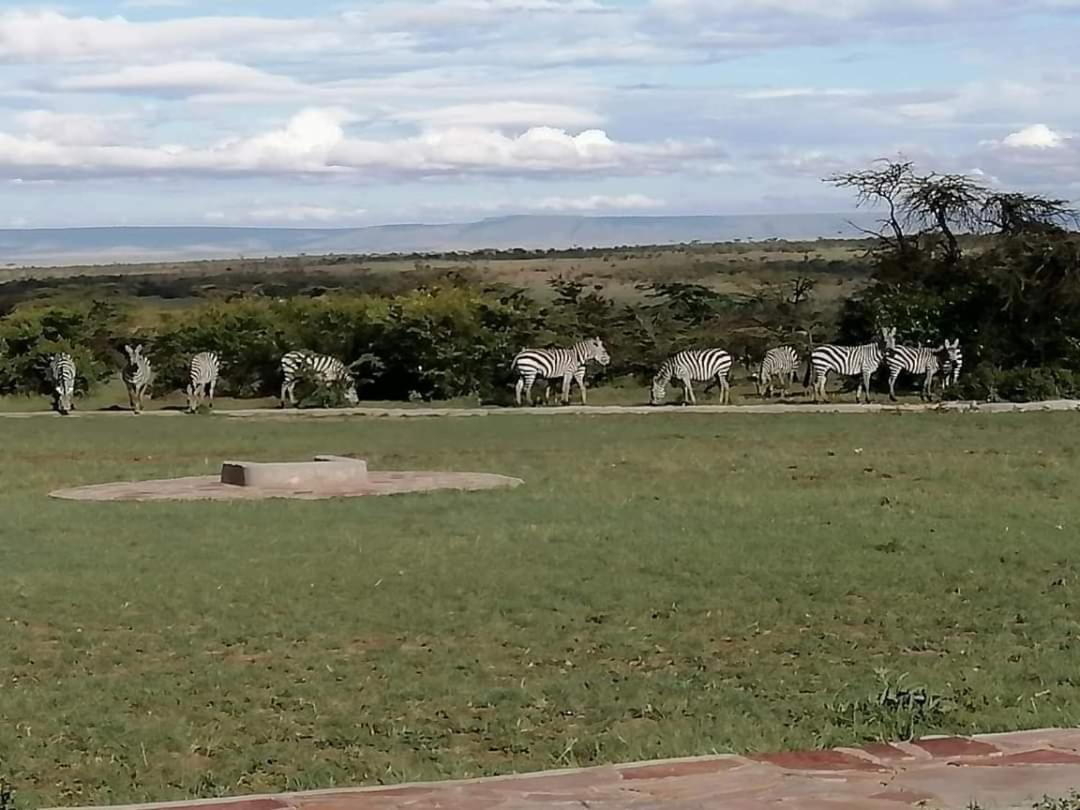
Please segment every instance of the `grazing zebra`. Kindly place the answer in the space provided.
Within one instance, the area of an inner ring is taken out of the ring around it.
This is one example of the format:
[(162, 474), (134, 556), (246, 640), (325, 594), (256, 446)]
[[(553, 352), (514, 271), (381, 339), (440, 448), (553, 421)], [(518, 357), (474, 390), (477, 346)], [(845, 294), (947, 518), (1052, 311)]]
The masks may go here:
[(126, 344), (124, 348), (127, 358), (127, 363), (122, 373), (122, 377), (128, 392), (130, 406), (135, 413), (140, 413), (142, 409), (142, 400), (154, 378), (154, 372), (148, 358), (144, 353), (144, 347), (140, 344), (134, 347)]
[(940, 369), (944, 347), (932, 348), (898, 346), (886, 352), (885, 363), (889, 373), (889, 399), (896, 402), (895, 385), (901, 372), (924, 377), (920, 392), (920, 399), (931, 400), (932, 394), (933, 379)]
[(869, 386), (871, 376), (882, 364), (886, 351), (895, 347), (895, 328), (883, 328), (877, 340), (873, 343), (856, 346), (822, 345), (812, 349), (803, 386), (809, 387), (812, 381), (814, 401), (828, 400), (825, 390), (828, 374), (834, 372), (842, 376), (859, 376), (860, 380), (856, 393), (856, 402), (860, 402), (860, 396), (865, 390), (866, 402), (870, 399)]
[(281, 408), (286, 407), (286, 400), (295, 408), (296, 402), (294, 395), (295, 386), (302, 376), (309, 374), (323, 384), (345, 383), (344, 397), (349, 405), (356, 405), (359, 401), (355, 383), (347, 366), (338, 359), (306, 350), (289, 351), (282, 357), (281, 364), (283, 379), (281, 391)]
[(781, 346), (767, 351), (758, 369), (754, 380), (757, 393), (764, 398), (771, 397), (774, 391), (773, 382), (774, 377), (778, 378), (781, 398), (787, 395), (787, 387), (794, 383), (800, 359), (797, 350), (790, 346)]
[(65, 415), (74, 409), (73, 398), (76, 379), (76, 365), (71, 355), (65, 352), (52, 354), (49, 360), (48, 373), (49, 380), (53, 387), (54, 402), (53, 407), (61, 414)]
[(728, 378), (733, 362), (732, 357), (728, 352), (717, 348), (709, 348), (678, 352), (664, 361), (653, 380), (651, 390), (650, 403), (654, 405), (661, 403), (665, 397), (667, 384), (673, 379), (677, 380), (683, 387), (683, 403), (697, 404), (691, 382), (709, 382), (706, 391), (715, 383), (721, 388), (720, 404), (730, 403), (730, 389)]
[(220, 371), (220, 358), (216, 352), (200, 352), (192, 357), (189, 367), (189, 381), (187, 392), (188, 411), (194, 413), (198, 408), (204, 397), (208, 397), (209, 408), (213, 409), (214, 394)]
[(577, 342), (572, 348), (524, 349), (513, 358), (511, 367), (518, 375), (515, 387), (515, 400), (517, 405), (522, 405), (522, 393), (530, 402), (532, 387), (538, 377), (550, 381), (558, 378), (562, 379), (562, 403), (569, 404), (571, 381), (577, 382), (583, 406), (587, 401), (586, 388), (584, 380), (587, 362), (594, 361), (605, 367), (610, 363), (610, 356), (599, 336)]
[(958, 379), (963, 365), (963, 356), (958, 339), (951, 340), (945, 340), (943, 346), (943, 355), (941, 366), (941, 371), (943, 379), (943, 388), (947, 388), (958, 383)]

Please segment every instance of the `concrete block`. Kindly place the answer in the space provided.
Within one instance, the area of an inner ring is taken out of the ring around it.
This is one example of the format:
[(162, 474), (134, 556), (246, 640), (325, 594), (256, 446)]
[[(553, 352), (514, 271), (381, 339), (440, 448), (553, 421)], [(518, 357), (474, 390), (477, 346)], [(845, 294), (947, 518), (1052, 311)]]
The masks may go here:
[(311, 489), (336, 489), (363, 486), (368, 483), (367, 463), (363, 460), (321, 455), (316, 461), (306, 462), (262, 463), (258, 462), (226, 461), (221, 466), (220, 483), (234, 486), (276, 489), (304, 490)]

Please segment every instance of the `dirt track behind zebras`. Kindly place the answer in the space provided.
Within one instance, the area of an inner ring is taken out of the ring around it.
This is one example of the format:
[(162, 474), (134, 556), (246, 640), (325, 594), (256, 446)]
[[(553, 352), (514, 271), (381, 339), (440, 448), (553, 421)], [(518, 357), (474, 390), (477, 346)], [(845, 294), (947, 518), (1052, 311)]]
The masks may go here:
[[(330, 409), (279, 409), (273, 408), (220, 410), (213, 413), (216, 418), (264, 419), (298, 419), (351, 417), (418, 418), (506, 416), (578, 416), (704, 414), (789, 414), (797, 413), (890, 414), (931, 412), (1002, 413), (1080, 411), (1080, 400), (1053, 400), (1022, 403), (950, 402), (927, 404), (895, 404), (875, 403), (858, 405), (853, 403), (713, 405), (681, 406), (575, 406), (512, 408), (403, 408), (361, 407)], [(133, 417), (129, 411), (76, 411), (64, 418), (105, 417)], [(0, 412), (0, 418), (14, 419), (40, 417), (61, 418), (49, 410), (29, 412)], [(143, 412), (142, 417), (185, 416), (180, 410), (149, 410)]]

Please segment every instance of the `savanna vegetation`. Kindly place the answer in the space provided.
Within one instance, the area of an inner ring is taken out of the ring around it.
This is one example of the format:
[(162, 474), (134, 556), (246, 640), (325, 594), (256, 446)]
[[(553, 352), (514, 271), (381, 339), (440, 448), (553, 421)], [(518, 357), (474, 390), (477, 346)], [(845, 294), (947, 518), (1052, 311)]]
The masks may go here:
[(195, 351), (218, 350), (226, 366), (221, 393), (239, 398), (271, 395), (279, 383), (278, 360), (289, 349), (304, 348), (346, 359), (356, 376), (362, 398), (378, 400), (446, 400), (464, 397), (498, 404), (508, 397), (510, 360), (521, 347), (566, 344), (593, 334), (603, 336), (614, 360), (599, 381), (642, 385), (670, 352), (695, 346), (720, 345), (748, 363), (779, 343), (863, 342), (882, 325), (896, 326), (901, 343), (936, 345), (948, 337), (962, 340), (966, 371), (956, 395), (976, 399), (1033, 399), (1080, 394), (1080, 239), (1068, 229), (1076, 215), (1063, 201), (990, 190), (969, 177), (918, 173), (910, 163), (886, 162), (829, 179), (885, 212), (881, 230), (858, 244), (818, 243), (458, 254), (424, 256), (296, 258), (258, 266), (203, 263), (182, 274), (168, 267), (108, 277), (27, 272), (0, 288), (0, 394), (37, 392), (45, 387), (45, 357), (62, 349), (76, 356), (84, 391), (109, 378), (119, 363), (119, 349), (128, 340), (146, 344), (158, 370), (157, 388), (167, 391), (183, 386), (187, 360)]

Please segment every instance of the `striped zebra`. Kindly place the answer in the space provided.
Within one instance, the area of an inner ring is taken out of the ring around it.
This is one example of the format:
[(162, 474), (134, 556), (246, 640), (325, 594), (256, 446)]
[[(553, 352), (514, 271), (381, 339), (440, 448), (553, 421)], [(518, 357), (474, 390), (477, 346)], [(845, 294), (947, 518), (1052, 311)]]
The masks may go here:
[(140, 344), (133, 347), (126, 344), (124, 348), (127, 358), (127, 363), (121, 374), (126, 387), (130, 406), (135, 413), (140, 413), (142, 409), (142, 401), (154, 379), (154, 372), (149, 359), (144, 353), (144, 347)]
[(944, 346), (936, 348), (897, 346), (886, 353), (885, 362), (889, 375), (889, 399), (896, 402), (895, 385), (901, 372), (924, 377), (920, 391), (920, 399), (931, 400), (932, 394), (933, 380), (940, 370)]
[(283, 379), (281, 391), (281, 408), (286, 407), (286, 401), (295, 408), (296, 404), (294, 393), (297, 382), (305, 375), (309, 375), (322, 384), (345, 383), (344, 397), (349, 405), (356, 405), (359, 401), (355, 383), (347, 366), (341, 361), (331, 356), (319, 354), (306, 350), (295, 350), (287, 353), (282, 357), (281, 366)]
[(202, 403), (204, 397), (208, 397), (208, 405), (212, 410), (216, 385), (220, 374), (220, 358), (216, 352), (209, 351), (195, 354), (191, 359), (189, 366), (189, 383), (186, 391), (187, 395), (188, 411), (194, 413)]
[(781, 398), (786, 396), (788, 386), (794, 383), (800, 359), (799, 355), (796, 349), (790, 346), (781, 346), (767, 351), (754, 377), (755, 386), (758, 395), (768, 399), (774, 393), (773, 378), (778, 378)]
[(666, 387), (673, 378), (683, 387), (683, 403), (697, 404), (691, 382), (707, 382), (706, 391), (715, 384), (721, 388), (720, 404), (730, 404), (730, 388), (728, 378), (733, 362), (732, 356), (726, 351), (716, 348), (681, 351), (665, 360), (654, 377), (651, 388), (650, 403), (654, 405), (662, 403), (666, 394)]
[(52, 355), (49, 360), (48, 371), (48, 377), (53, 389), (53, 407), (61, 414), (67, 415), (74, 407), (73, 399), (76, 379), (76, 365), (72, 356), (64, 351)]
[(963, 356), (958, 339), (951, 340), (945, 340), (943, 346), (943, 356), (941, 368), (943, 383), (945, 389), (957, 384), (963, 364)]
[(822, 345), (812, 349), (803, 386), (809, 387), (813, 383), (814, 402), (828, 401), (825, 389), (829, 373), (835, 373), (842, 376), (860, 376), (856, 394), (856, 402), (860, 402), (860, 396), (865, 391), (867, 403), (870, 397), (869, 385), (871, 376), (882, 364), (886, 351), (895, 347), (895, 328), (883, 328), (877, 340), (873, 343), (856, 346)]
[(583, 406), (587, 401), (585, 375), (587, 362), (594, 361), (605, 367), (610, 363), (610, 356), (599, 336), (576, 342), (571, 348), (526, 349), (516, 354), (510, 366), (517, 375), (515, 387), (515, 400), (517, 405), (522, 405), (522, 395), (531, 402), (532, 388), (537, 378), (549, 381), (562, 378), (562, 404), (569, 404), (571, 382), (577, 383)]

